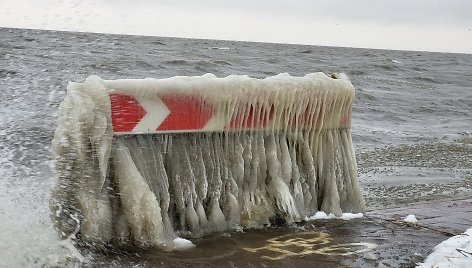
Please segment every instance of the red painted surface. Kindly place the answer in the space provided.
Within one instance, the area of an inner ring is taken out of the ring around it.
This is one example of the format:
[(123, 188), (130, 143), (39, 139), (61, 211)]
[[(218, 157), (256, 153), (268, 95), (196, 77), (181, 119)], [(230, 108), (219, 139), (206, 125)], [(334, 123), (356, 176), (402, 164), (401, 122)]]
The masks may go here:
[(310, 111), (308, 106), (302, 113), (298, 115), (298, 117), (295, 115), (294, 114), (290, 120), (291, 124), (290, 124), (292, 128), (296, 128), (296, 127), (300, 128), (307, 127), (310, 123)]
[(181, 130), (191, 130), (202, 129), (211, 118), (213, 115), (213, 108), (207, 103), (203, 102), (201, 98), (192, 96), (172, 95), (165, 95), (160, 98), (168, 108), (170, 113), (159, 126), (157, 129), (158, 131)]
[(113, 132), (131, 132), (134, 128), (146, 114), (145, 110), (139, 103), (135, 98), (127, 95), (119, 94), (110, 94), (112, 120)]
[[(161, 122), (157, 121), (163, 117), (157, 117), (155, 124), (151, 129), (155, 128), (155, 131), (184, 131), (201, 130), (213, 116), (216, 112), (211, 104), (204, 102), (199, 96), (193, 96), (173, 94), (160, 96), (161, 102), (168, 108), (169, 113), (165, 119)], [(113, 131), (117, 133), (122, 132), (132, 132), (136, 126), (148, 112), (140, 105), (137, 99), (131, 96), (120, 94), (110, 94), (112, 118)], [(276, 113), (276, 108), (275, 104), (268, 106), (257, 103), (253, 104), (247, 103), (243, 103), (238, 107), (242, 107), (229, 121), (224, 128), (227, 129), (264, 129), (273, 120)], [(311, 118), (308, 106), (298, 117), (294, 115), (288, 123), (293, 128), (322, 128), (327, 110), (320, 107), (320, 111), (315, 118)], [(344, 128), (349, 127), (350, 123), (350, 113), (345, 113), (339, 120), (339, 127)]]
[(350, 115), (349, 113), (344, 115), (343, 115), (340, 120), (340, 127), (343, 128), (348, 128), (350, 125)]
[[(269, 108), (261, 108), (260, 104), (253, 105), (248, 103), (246, 109), (249, 109), (249, 111), (240, 110), (239, 112), (232, 117), (229, 123), (225, 128), (232, 129), (236, 129), (240, 128), (245, 129), (253, 129), (262, 128), (266, 127), (268, 123), (272, 120), (275, 113), (275, 108), (273, 103)], [(258, 115), (256, 111), (260, 111)], [(244, 115), (247, 114), (247, 116)]]

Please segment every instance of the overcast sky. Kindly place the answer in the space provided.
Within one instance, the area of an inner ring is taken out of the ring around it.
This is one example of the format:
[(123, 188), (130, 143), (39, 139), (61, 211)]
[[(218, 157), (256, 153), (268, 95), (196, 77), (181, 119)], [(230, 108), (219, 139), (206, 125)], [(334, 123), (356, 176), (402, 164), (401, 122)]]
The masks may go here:
[(0, 0), (0, 27), (9, 27), (64, 30), (182, 37), (258, 41), (322, 45), (417, 50), (472, 53), (472, 0), (274, 0), (111, 0)]

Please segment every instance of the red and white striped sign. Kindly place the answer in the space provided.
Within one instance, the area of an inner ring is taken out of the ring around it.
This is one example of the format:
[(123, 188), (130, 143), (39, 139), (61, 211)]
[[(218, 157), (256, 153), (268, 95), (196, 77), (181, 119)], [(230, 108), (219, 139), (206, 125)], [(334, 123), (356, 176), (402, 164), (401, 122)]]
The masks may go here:
[(114, 132), (146, 133), (172, 131), (195, 131), (202, 130), (212, 117), (214, 112), (212, 107), (204, 103), (198, 98), (190, 96), (168, 95), (152, 98), (142, 98), (119, 94), (110, 94), (112, 114), (112, 123)]
[[(217, 131), (243, 129), (262, 129), (269, 125), (274, 119), (277, 107), (273, 104), (262, 106), (263, 105), (244, 103), (238, 105), (239, 110), (229, 115), (223, 111), (218, 111), (214, 104), (206, 102), (200, 96), (172, 94), (168, 94), (152, 97), (138, 97), (124, 94), (112, 93), (110, 97), (113, 132), (118, 133), (137, 133), (182, 132), (194, 132)], [(290, 120), (289, 126), (306, 128), (310, 125), (320, 120), (314, 119), (305, 112), (295, 117), (295, 115)], [(348, 127), (350, 119), (350, 112), (342, 117), (336, 125), (340, 127)]]

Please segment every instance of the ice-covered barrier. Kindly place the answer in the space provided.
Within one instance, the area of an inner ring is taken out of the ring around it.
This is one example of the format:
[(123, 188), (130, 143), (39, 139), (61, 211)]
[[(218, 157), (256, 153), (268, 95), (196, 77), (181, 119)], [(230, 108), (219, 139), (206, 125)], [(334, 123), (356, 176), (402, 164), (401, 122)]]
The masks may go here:
[(177, 236), (196, 237), (233, 228), (257, 228), (281, 220), (289, 223), (302, 220), (320, 210), (339, 216), (344, 212), (363, 212), (365, 204), (358, 185), (356, 162), (349, 129), (354, 92), (352, 84), (348, 80), (329, 77), (321, 72), (300, 77), (283, 74), (263, 79), (232, 75), (221, 79), (209, 74), (199, 77), (176, 77), (164, 79), (118, 80), (103, 80), (96, 76), (88, 77), (84, 83), (69, 83), (67, 96), (60, 106), (58, 124), (52, 144), (57, 183), (51, 201), (52, 214), (58, 230), (65, 236), (77, 235), (85, 243), (99, 245), (110, 243), (124, 245), (157, 246), (168, 249), (179, 247)]

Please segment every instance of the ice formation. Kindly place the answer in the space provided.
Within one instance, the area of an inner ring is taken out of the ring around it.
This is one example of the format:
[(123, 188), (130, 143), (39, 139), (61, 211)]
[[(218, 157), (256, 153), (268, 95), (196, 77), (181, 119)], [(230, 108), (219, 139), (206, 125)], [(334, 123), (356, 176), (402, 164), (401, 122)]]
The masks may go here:
[(418, 268), (441, 267), (472, 267), (472, 227), (468, 229), (462, 234), (452, 237), (446, 240), (435, 246), (432, 253), (426, 258), (424, 262), (417, 266)]
[[(80, 228), (78, 235), (86, 244), (101, 245), (110, 243), (124, 245), (157, 246), (168, 250), (191, 246), (176, 237), (198, 237), (210, 233), (236, 228), (258, 228), (266, 226), (275, 220), (290, 223), (300, 221), (320, 210), (341, 217), (343, 212), (362, 213), (366, 207), (358, 185), (356, 163), (349, 127), (354, 91), (352, 84), (344, 79), (334, 79), (321, 72), (300, 77), (283, 74), (263, 79), (232, 75), (224, 78), (217, 78), (210, 74), (199, 77), (176, 77), (165, 79), (119, 80), (103, 80), (97, 77), (90, 77), (83, 83), (69, 83), (67, 96), (60, 106), (58, 124), (52, 144), (57, 182), (51, 202), (52, 214), (57, 227), (65, 237)], [(157, 134), (154, 128), (137, 135), (119, 135), (113, 132), (110, 94), (127, 94), (142, 100), (168, 93), (197, 96), (202, 103), (213, 104), (216, 114), (201, 131), (164, 131)], [(222, 122), (232, 121), (231, 126)]]

